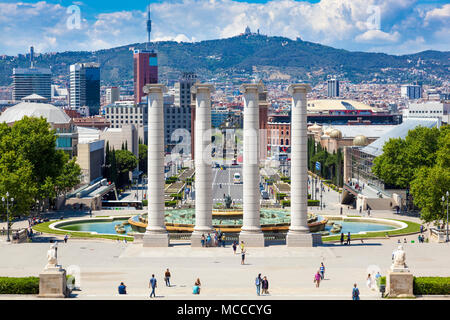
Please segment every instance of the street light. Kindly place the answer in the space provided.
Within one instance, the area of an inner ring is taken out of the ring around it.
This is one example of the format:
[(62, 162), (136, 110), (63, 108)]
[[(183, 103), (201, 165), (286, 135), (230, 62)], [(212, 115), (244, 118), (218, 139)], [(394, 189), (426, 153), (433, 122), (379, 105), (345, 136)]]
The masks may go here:
[[(446, 242), (449, 242), (449, 224), (448, 226), (449, 218), (449, 202), (448, 204), (449, 196), (449, 191), (446, 192), (447, 204), (447, 210), (446, 233)], [(442, 196), (442, 201), (444, 205), (445, 203), (445, 198), (446, 197)]]
[(6, 198), (5, 200), (5, 197), (2, 197), (3, 206), (6, 200), (7, 211), (7, 242), (10, 242), (10, 238), (9, 235), (10, 231), (9, 216), (9, 200), (12, 202), (14, 201), (14, 198), (9, 199), (9, 194), (9, 192), (6, 192)]

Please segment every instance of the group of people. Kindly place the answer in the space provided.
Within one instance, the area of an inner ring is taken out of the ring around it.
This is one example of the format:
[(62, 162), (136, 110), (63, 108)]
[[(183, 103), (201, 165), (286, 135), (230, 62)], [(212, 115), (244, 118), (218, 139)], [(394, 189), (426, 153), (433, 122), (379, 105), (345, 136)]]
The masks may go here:
[[(154, 274), (153, 273), (149, 281), (149, 289), (151, 290), (150, 294), (150, 298), (155, 297), (156, 297), (157, 279), (156, 279)], [(167, 287), (171, 287), (170, 281), (171, 275), (171, 274), (168, 267), (164, 273), (164, 277), (165, 283)], [(198, 277), (194, 284), (193, 289), (193, 294), (200, 294), (201, 282), (199, 278)], [(122, 281), (118, 287), (118, 293), (121, 294), (127, 294), (127, 288), (123, 281)]]
[(348, 232), (346, 241), (344, 244), (344, 239), (345, 241), (344, 236), (345, 238), (344, 233), (341, 233), (340, 240), (341, 245), (346, 244), (346, 245), (350, 245), (351, 241), (351, 237), (350, 232)]
[[(244, 265), (245, 263), (245, 255), (246, 253), (244, 241), (241, 241), (241, 243), (239, 245), (241, 253), (241, 265)], [(235, 241), (233, 241), (232, 247), (234, 254), (236, 254), (237, 246), (237, 242)]]
[(259, 296), (262, 294), (269, 294), (269, 290), (268, 292), (269, 287), (269, 283), (267, 277), (268, 276), (261, 277), (261, 273), (260, 272), (255, 280), (256, 290), (257, 295)]
[(376, 290), (376, 289), (378, 285), (378, 279), (381, 278), (381, 275), (378, 271), (374, 278), (371, 274), (368, 274), (368, 276), (366, 282), (368, 288), (372, 290)]
[(314, 276), (314, 280), (312, 281), (316, 284), (316, 288), (319, 288), (320, 284), (321, 281), (324, 280), (325, 268), (324, 264), (322, 261), (319, 269)]
[(214, 231), (213, 235), (212, 236), (209, 232), (206, 238), (204, 234), (202, 234), (201, 239), (201, 243), (202, 247), (225, 247), (225, 234), (219, 229), (218, 231)]

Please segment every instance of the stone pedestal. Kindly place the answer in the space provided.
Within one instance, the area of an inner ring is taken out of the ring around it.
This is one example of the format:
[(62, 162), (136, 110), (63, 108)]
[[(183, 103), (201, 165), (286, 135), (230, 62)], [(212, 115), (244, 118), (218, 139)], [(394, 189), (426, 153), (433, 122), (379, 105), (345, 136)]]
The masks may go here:
[(286, 243), (288, 247), (307, 247), (318, 246), (322, 244), (322, 239), (320, 234), (302, 233), (295, 233), (291, 231), (287, 234), (286, 239)]
[(39, 285), (39, 293), (38, 297), (47, 298), (64, 298), (69, 295), (69, 291), (67, 288), (66, 270), (59, 267), (55, 267), (51, 268), (45, 269), (39, 275), (40, 280)]
[(166, 232), (162, 232), (160, 233), (147, 230), (142, 239), (143, 247), (168, 247), (169, 245), (169, 235), (166, 230)]
[(414, 297), (413, 290), (413, 274), (407, 271), (403, 272), (388, 271), (386, 278), (386, 296), (391, 297), (396, 297), (400, 298), (405, 297)]
[(254, 232), (256, 233), (248, 232), (241, 232), (239, 235), (239, 245), (241, 241), (244, 241), (244, 246), (247, 247), (264, 247), (265, 245), (264, 234), (261, 232)]

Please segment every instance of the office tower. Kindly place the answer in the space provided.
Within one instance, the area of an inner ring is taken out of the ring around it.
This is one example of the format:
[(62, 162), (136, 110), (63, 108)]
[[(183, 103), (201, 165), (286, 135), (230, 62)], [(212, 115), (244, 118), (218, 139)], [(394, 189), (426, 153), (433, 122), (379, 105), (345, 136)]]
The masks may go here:
[(327, 81), (327, 96), (332, 98), (335, 97), (339, 97), (339, 80), (333, 78), (328, 80)]
[(111, 87), (106, 89), (106, 104), (108, 105), (120, 100), (120, 88), (116, 87)]
[(78, 109), (86, 105), (89, 109), (89, 114), (92, 115), (98, 114), (100, 105), (100, 67), (98, 63), (77, 63), (70, 66), (70, 107), (74, 109)]
[(415, 84), (406, 85), (402, 85), (401, 88), (401, 96), (402, 98), (411, 99), (421, 99), (422, 97), (422, 86), (420, 83), (416, 82)]
[(143, 89), (146, 84), (154, 84), (158, 83), (158, 74), (157, 53), (153, 50), (148, 50), (151, 38), (151, 28), (150, 9), (150, 5), (148, 8), (147, 31), (148, 37), (146, 45), (146, 50), (134, 50), (133, 58), (134, 62), (134, 89), (135, 103), (137, 104), (141, 103), (142, 99), (145, 95)]
[(35, 94), (39, 95), (45, 98), (49, 101), (51, 100), (51, 70), (48, 68), (38, 68), (34, 67), (34, 48), (30, 46), (30, 68), (13, 68), (13, 100), (17, 101), (21, 101), (21, 99), (30, 95)]

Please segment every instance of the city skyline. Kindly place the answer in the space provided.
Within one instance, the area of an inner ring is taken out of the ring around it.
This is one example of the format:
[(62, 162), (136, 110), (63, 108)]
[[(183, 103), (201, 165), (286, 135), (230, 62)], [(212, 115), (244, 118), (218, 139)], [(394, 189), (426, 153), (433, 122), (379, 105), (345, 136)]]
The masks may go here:
[[(252, 1), (218, 0), (211, 2), (196, 0), (183, 0), (181, 1), (151, 1), (152, 21), (152, 41), (172, 41), (193, 42), (232, 37), (244, 32), (247, 25), (254, 33), (259, 29), (261, 33), (271, 36), (282, 36), (294, 39), (298, 37), (304, 40), (353, 51), (383, 52), (393, 54), (414, 53), (430, 49), (444, 51), (449, 50), (449, 44), (443, 41), (450, 33), (450, 5), (442, 1), (416, 1), (412, 0), (394, 1), (333, 1), (329, 0), (315, 1)], [(1, 38), (0, 54), (14, 55), (25, 52), (30, 45), (34, 45), (37, 52), (74, 51), (89, 51), (110, 48), (135, 43), (144, 43), (146, 39), (146, 22), (148, 1), (137, 1), (132, 4), (121, 4), (117, 1), (110, 2), (106, 5), (103, 1), (92, 3), (61, 1), (19, 2), (8, 0), (0, 4), (0, 14), (5, 18), (0, 23)], [(26, 20), (32, 31), (21, 27)], [(212, 15), (216, 19), (209, 19)]]

